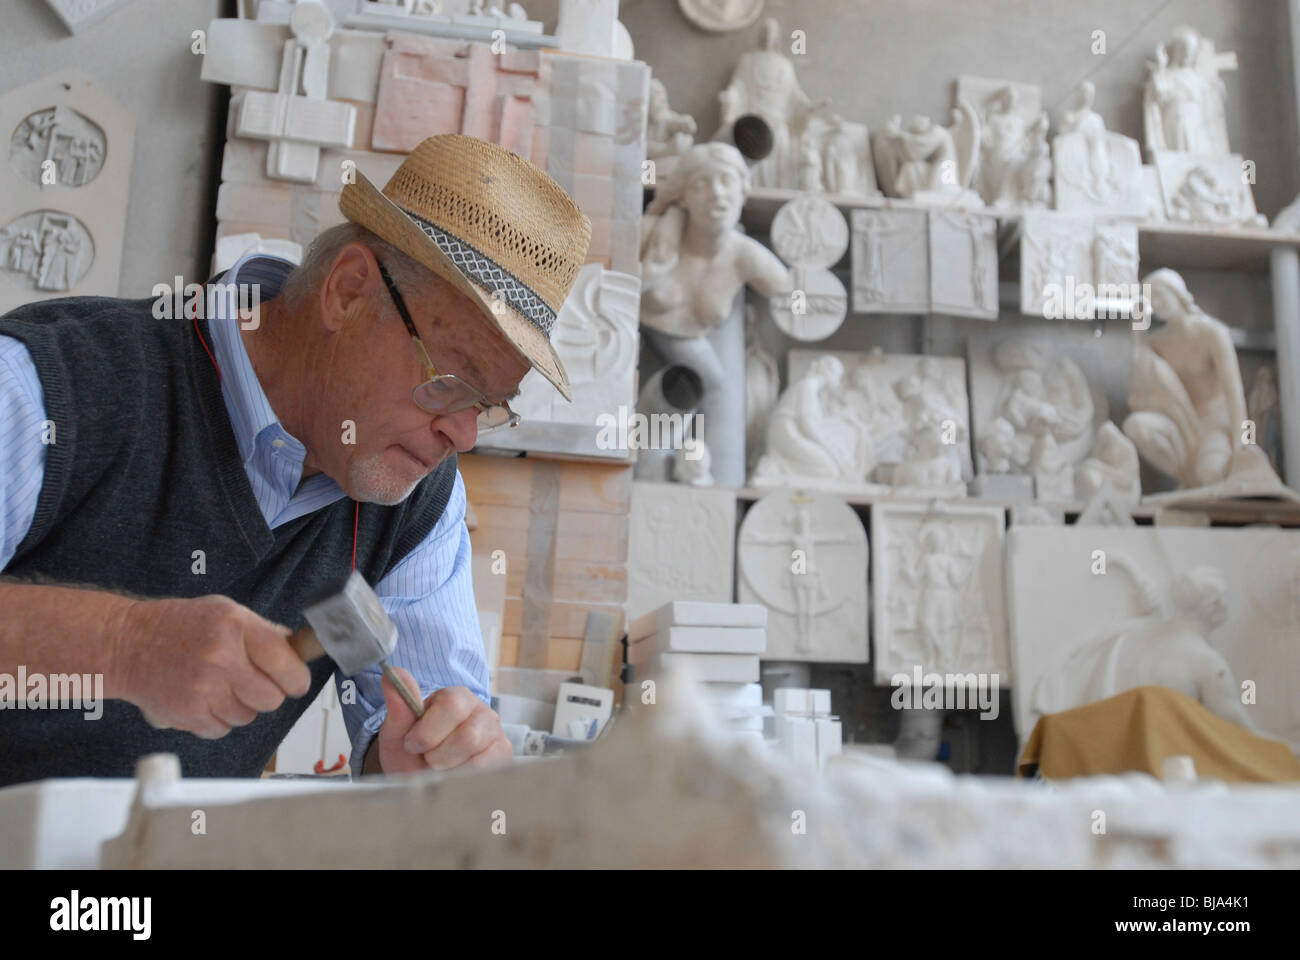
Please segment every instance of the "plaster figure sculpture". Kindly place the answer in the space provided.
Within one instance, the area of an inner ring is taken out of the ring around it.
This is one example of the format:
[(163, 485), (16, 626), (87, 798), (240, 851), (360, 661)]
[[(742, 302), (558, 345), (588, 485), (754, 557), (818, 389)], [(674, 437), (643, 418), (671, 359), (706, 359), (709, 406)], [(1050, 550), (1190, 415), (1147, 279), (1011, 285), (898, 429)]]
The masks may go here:
[(1242, 704), (1241, 691), (1225, 658), (1208, 643), (1210, 636), (1228, 620), (1228, 586), (1220, 570), (1210, 566), (1195, 567), (1175, 577), (1169, 587), (1167, 600), (1159, 595), (1159, 589), (1139, 567), (1113, 554), (1108, 561), (1115, 574), (1133, 579), (1137, 616), (1133, 621), (1078, 648), (1058, 669), (1042, 675), (1033, 689), (1030, 713), (1025, 722), (1030, 730), (1038, 717), (1100, 700), (1139, 686), (1160, 685), (1185, 693), (1219, 716), (1246, 729), (1256, 731)]
[(71, 215), (51, 210), (40, 210), (23, 216), (0, 229), (0, 269), (16, 276), (28, 289), (61, 293), (71, 290), (86, 273), (95, 257), (93, 240), (83, 224)]
[(1276, 375), (1272, 367), (1262, 365), (1257, 371), (1247, 398), (1248, 416), (1255, 425), (1256, 443), (1266, 452), (1275, 471), (1280, 471), (1281, 445), (1281, 433), (1279, 396), (1276, 386)]
[(972, 474), (969, 447), (969, 418), (962, 359), (918, 356), (791, 350), (788, 357), (789, 384), (769, 423), (767, 447), (750, 480), (754, 486), (789, 485), (864, 494), (895, 493), (914, 496), (947, 497), (965, 496), (964, 480)]
[(985, 203), (994, 208), (1011, 208), (1048, 205), (1051, 200), (1051, 165), (1046, 136), (1050, 120), (1044, 111), (1029, 120), (1018, 108), (1017, 86), (1007, 85), (999, 90), (983, 104), (980, 144), (980, 161), (976, 177), (978, 190)]
[(793, 62), (779, 50), (780, 29), (776, 19), (767, 18), (763, 25), (759, 49), (743, 54), (733, 73), (729, 84), (719, 95), (721, 125), (713, 140), (730, 140), (734, 123), (743, 116), (754, 115), (762, 119), (770, 129), (773, 140), (771, 152), (754, 167), (754, 186), (797, 188), (799, 181), (800, 146), (810, 118), (830, 103), (829, 98), (816, 103), (803, 91), (797, 79)]
[(106, 143), (104, 131), (92, 121), (70, 108), (59, 106), (42, 110), (27, 117), (12, 134), (9, 152), (10, 163), (32, 183), (44, 186), (60, 185), (70, 187), (84, 186), (95, 179), (103, 165)]
[[(1243, 443), (1243, 424), (1248, 414), (1236, 352), (1225, 324), (1199, 309), (1181, 276), (1171, 270), (1161, 268), (1144, 279), (1151, 287), (1152, 312), (1166, 324), (1135, 341), (1132, 375), (1129, 384), (1129, 415), (1122, 428), (1144, 459), (1176, 481), (1180, 493), (1194, 489), (1202, 497), (1261, 496), (1296, 497), (1282, 485), (1258, 445)], [(1154, 498), (1171, 499), (1168, 493)]]
[(1154, 154), (1154, 164), (1160, 187), (1165, 218), (1170, 221), (1218, 226), (1267, 226), (1267, 219), (1257, 212), (1250, 185), (1243, 181), (1242, 157), (1235, 155), (1209, 156), (1157, 150)]
[(857, 412), (845, 400), (843, 363), (833, 355), (824, 355), (813, 361), (805, 374), (794, 380), (780, 398), (768, 424), (766, 447), (754, 473), (753, 484), (762, 486), (797, 485), (840, 490), (871, 489), (866, 478), (877, 462), (867, 429)]
[(1091, 216), (1030, 209), (1023, 214), (1021, 245), (1021, 312), (1049, 319), (1090, 319), (1128, 315), (1140, 291), (1138, 284), (1138, 234), (1135, 222), (1103, 221)]
[(745, 385), (747, 476), (753, 471), (764, 450), (767, 426), (780, 394), (780, 376), (776, 359), (762, 345), (759, 335), (759, 314), (756, 306), (746, 305)]
[[(641, 323), (646, 338), (665, 361), (690, 367), (700, 376), (703, 392), (704, 439), (714, 455), (715, 469), (724, 465), (719, 449), (730, 445), (728, 437), (744, 440), (744, 403), (727, 403), (730, 394), (740, 395), (743, 366), (743, 327), (735, 327), (735, 350), (720, 352), (716, 337), (734, 313), (738, 293), (749, 283), (763, 296), (789, 295), (792, 280), (786, 266), (759, 242), (736, 231), (749, 183), (749, 170), (736, 148), (720, 143), (695, 144), (682, 158), (668, 180), (661, 184), (643, 220)], [(744, 453), (734, 465), (729, 455), (719, 477), (735, 476), (736, 486), (744, 475)], [(723, 361), (735, 353), (735, 369), (727, 376)], [(738, 419), (733, 423), (728, 412), (735, 410)]]
[(656, 163), (656, 180), (670, 176), (677, 159), (694, 145), (697, 128), (695, 120), (688, 115), (673, 111), (669, 105), (667, 91), (661, 80), (651, 77), (647, 129), (646, 158)]
[(915, 372), (895, 383), (895, 390), (901, 402), (908, 433), (902, 457), (891, 473), (890, 480), (893, 486), (918, 496), (935, 497), (961, 497), (966, 495), (965, 479), (961, 452), (969, 449), (968, 421), (963, 397), (955, 397), (937, 362), (931, 357), (921, 357)]
[(1105, 421), (1097, 431), (1095, 445), (1088, 457), (1079, 465), (1075, 477), (1075, 494), (1080, 500), (1088, 501), (1107, 489), (1121, 504), (1135, 506), (1141, 499), (1140, 466), (1137, 450), (1131, 441), (1111, 421)]
[(1106, 130), (1103, 119), (1093, 108), (1096, 87), (1086, 79), (1075, 92), (1061, 119), (1060, 132), (1052, 141), (1056, 209), (1142, 218), (1145, 207), (1140, 146), (1137, 140)]
[(773, 249), (791, 267), (809, 266), (830, 268), (840, 261), (849, 247), (849, 227), (844, 215), (834, 204), (813, 194), (803, 194), (782, 205), (774, 215), (770, 231), (770, 237)]
[(853, 308), (855, 312), (880, 313), (927, 313), (930, 308), (930, 286), (929, 231), (926, 212), (912, 210), (853, 209), (852, 214), (852, 266)]
[(671, 477), (674, 482), (694, 487), (710, 487), (716, 485), (712, 472), (712, 459), (707, 444), (697, 436), (692, 436), (691, 448), (684, 447), (674, 452)]
[(764, 9), (764, 0), (678, 0), (678, 4), (684, 16), (699, 28), (713, 32), (730, 32), (746, 28), (756, 22)]
[(983, 205), (982, 198), (970, 188), (977, 164), (981, 139), (980, 122), (974, 106), (960, 99), (953, 111), (951, 127), (940, 126), (924, 115), (916, 115), (904, 129), (900, 115), (894, 115), (872, 139), (873, 154), (881, 187), (888, 196), (928, 203), (978, 207)]
[[(972, 393), (976, 407), (976, 467), (981, 474), (1010, 474), (1030, 476), (1043, 471), (1055, 477), (1058, 491), (1068, 486), (1061, 473), (1071, 472), (1087, 455), (1093, 444), (1094, 425), (1105, 420), (1107, 410), (1104, 392), (1091, 386), (1078, 362), (1063, 353), (1052, 353), (1044, 342), (1011, 337), (991, 346), (971, 344)], [(1039, 498), (1069, 500), (1071, 496), (1043, 497)]]
[(1001, 507), (945, 506), (935, 513), (920, 505), (873, 504), (871, 520), (877, 558), (873, 579), (875, 683), (888, 685), (895, 674), (911, 676), (918, 665), (922, 672), (999, 674), (1004, 685), (1010, 682), (1010, 667), (1002, 593), (1002, 547), (1006, 517)]
[(1144, 116), (1146, 147), (1151, 151), (1167, 150), (1218, 156), (1230, 154), (1224, 102), (1226, 89), (1218, 74), (1224, 70), (1235, 70), (1237, 66), (1236, 54), (1216, 54), (1212, 43), (1188, 26), (1176, 29), (1170, 39), (1156, 48), (1156, 61), (1147, 63), (1148, 73), (1144, 90)]
[(694, 144), (647, 209), (642, 246), (643, 285), (641, 323), (656, 335), (656, 344), (670, 338), (701, 338), (721, 326), (729, 315), (735, 296), (746, 283), (768, 297), (790, 290), (789, 271), (773, 253), (757, 241), (735, 231), (750, 184), (748, 167), (738, 150), (723, 143)]
[(881, 195), (876, 183), (867, 126), (847, 121), (837, 113), (830, 117), (829, 126), (823, 137), (823, 178), (826, 191), (833, 194), (874, 197)]
[(867, 603), (866, 594), (868, 547), (866, 534), (855, 512), (837, 496), (781, 488), (761, 498), (744, 517), (738, 540), (738, 596), (740, 603), (761, 603), (769, 608), (766, 657), (778, 660), (866, 663), (868, 656)]

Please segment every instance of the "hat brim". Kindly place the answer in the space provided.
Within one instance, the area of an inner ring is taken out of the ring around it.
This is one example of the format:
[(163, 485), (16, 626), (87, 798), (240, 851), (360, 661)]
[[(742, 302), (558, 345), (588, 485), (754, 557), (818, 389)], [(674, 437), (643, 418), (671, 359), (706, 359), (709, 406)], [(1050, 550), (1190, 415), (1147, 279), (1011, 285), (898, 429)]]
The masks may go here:
[(557, 353), (547, 337), (538, 327), (503, 300), (473, 281), (457, 267), (439, 245), (409, 216), (370, 182), (360, 171), (354, 170), (355, 182), (344, 185), (339, 202), (341, 211), (346, 218), (367, 228), (455, 286), (475, 304), (488, 322), (505, 337), (517, 353), (557, 389), (566, 400), (573, 401), (567, 373)]

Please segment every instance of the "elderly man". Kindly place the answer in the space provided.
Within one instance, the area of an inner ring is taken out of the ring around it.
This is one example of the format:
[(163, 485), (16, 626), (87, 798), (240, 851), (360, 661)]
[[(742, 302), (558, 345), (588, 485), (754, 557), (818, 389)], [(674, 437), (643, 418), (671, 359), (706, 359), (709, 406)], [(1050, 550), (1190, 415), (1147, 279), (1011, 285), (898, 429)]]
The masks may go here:
[[(425, 700), (419, 721), (378, 669), (337, 680), (357, 773), (491, 765), (512, 752), (488, 700), (487, 671), (472, 590), (464, 488), (454, 460), (485, 430), (513, 426), (509, 401), (531, 367), (569, 397), (567, 377), (548, 337), (586, 253), (591, 225), (561, 188), (526, 160), (484, 141), (450, 134), (424, 140), (380, 192), (359, 173), (339, 199), (346, 222), (319, 235), (300, 267), (270, 257), (246, 256), (176, 320), (153, 301), (76, 298), (33, 303), (0, 318), (0, 675), (101, 674), (106, 701), (100, 720), (67, 709), (0, 709), (0, 784), (57, 776), (129, 776), (138, 757), (161, 750), (178, 754), (186, 776), (257, 776), (283, 737), (336, 670), (328, 658), (304, 664), (286, 640), (321, 587), (356, 569), (374, 588), (399, 629), (396, 673)], [(240, 312), (237, 287), (259, 286), (260, 304)]]

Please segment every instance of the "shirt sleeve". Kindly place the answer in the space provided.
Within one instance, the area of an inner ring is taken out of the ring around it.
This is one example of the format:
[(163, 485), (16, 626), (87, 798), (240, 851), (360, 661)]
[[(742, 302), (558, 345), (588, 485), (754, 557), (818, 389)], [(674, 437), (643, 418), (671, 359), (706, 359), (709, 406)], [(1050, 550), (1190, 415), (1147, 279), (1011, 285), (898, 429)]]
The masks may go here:
[(22, 342), (0, 334), (0, 572), (7, 568), (35, 518), (40, 492), (43, 485), (47, 442), (57, 442), (57, 433), (46, 435), (45, 429), (47, 417), (41, 383), (28, 349)]
[[(490, 707), (487, 664), (473, 591), (471, 543), (465, 521), (466, 493), (459, 471), (447, 507), (429, 535), (375, 586), (375, 591), (398, 629), (398, 642), (389, 663), (409, 670), (419, 685), (422, 700), (439, 688), (464, 685)], [(344, 722), (353, 745), (350, 763), (354, 776), (360, 776), (366, 750), (387, 716), (381, 688), (382, 671), (376, 666), (348, 679), (337, 673)], [(355, 699), (345, 695), (344, 680), (355, 681)]]

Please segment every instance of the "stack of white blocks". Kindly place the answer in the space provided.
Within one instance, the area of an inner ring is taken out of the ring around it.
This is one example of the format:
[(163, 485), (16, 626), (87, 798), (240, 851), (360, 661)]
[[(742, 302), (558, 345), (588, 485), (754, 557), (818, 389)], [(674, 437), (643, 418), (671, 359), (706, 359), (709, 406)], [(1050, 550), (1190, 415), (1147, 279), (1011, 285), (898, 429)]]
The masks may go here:
[(763, 705), (759, 662), (766, 645), (767, 608), (761, 605), (718, 603), (695, 601), (672, 601), (633, 621), (629, 630), (628, 661), (634, 666), (638, 681), (681, 665), (700, 683), (703, 694), (729, 731), (763, 742), (763, 717), (772, 711)]
[(799, 765), (817, 769), (824, 768), (830, 756), (842, 753), (842, 722), (830, 713), (830, 691), (823, 689), (780, 688), (773, 691), (774, 729), (775, 737), (780, 748)]

